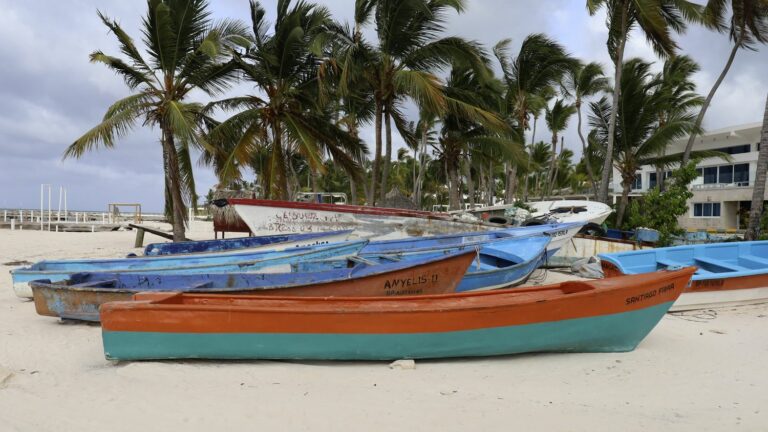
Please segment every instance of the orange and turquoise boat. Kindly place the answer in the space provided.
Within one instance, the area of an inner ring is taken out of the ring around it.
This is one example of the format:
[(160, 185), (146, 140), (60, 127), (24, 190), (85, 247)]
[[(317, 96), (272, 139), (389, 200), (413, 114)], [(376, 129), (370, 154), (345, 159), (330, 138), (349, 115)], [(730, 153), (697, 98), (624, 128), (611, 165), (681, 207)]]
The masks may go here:
[(326, 360), (377, 360), (487, 356), (534, 352), (617, 352), (633, 350), (657, 324), (688, 284), (696, 268), (674, 270), (588, 281), (571, 281), (549, 286), (427, 296), (354, 298), (233, 296), (186, 294), (136, 294), (134, 301), (105, 303), (100, 309), (105, 357), (115, 360), (174, 359), (303, 359)]

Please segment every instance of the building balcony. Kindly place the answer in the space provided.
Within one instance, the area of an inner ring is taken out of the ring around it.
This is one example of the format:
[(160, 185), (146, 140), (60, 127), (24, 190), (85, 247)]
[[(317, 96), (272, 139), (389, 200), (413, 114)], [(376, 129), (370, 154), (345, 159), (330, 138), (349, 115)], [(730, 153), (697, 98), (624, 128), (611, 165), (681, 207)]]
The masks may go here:
[(720, 183), (700, 184), (692, 185), (691, 189), (694, 191), (707, 190), (739, 189), (749, 188), (753, 187), (753, 182), (736, 182), (734, 183)]

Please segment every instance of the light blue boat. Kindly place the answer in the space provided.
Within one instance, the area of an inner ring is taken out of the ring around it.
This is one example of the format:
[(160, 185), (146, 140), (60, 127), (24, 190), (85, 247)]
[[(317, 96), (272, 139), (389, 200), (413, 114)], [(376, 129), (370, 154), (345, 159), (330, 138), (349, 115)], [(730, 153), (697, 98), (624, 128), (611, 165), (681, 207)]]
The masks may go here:
[(306, 260), (319, 260), (354, 255), (368, 243), (366, 239), (325, 245), (293, 248), (285, 251), (255, 251), (236, 253), (226, 252), (175, 256), (147, 257), (112, 259), (98, 259), (43, 261), (11, 271), (14, 290), (19, 297), (32, 298), (32, 292), (28, 284), (32, 280), (45, 279), (56, 281), (67, 279), (73, 274), (85, 272), (155, 274), (187, 274), (237, 272), (251, 272), (282, 265), (287, 265)]
[(671, 310), (685, 310), (722, 305), (734, 305), (768, 300), (768, 241), (751, 241), (701, 244), (639, 250), (598, 255), (606, 277), (610, 277), (625, 274), (636, 274), (654, 272), (659, 270), (696, 265), (697, 269), (692, 278), (691, 286), (681, 296)]
[(145, 247), (144, 256), (156, 256), (219, 252), (259, 248), (264, 249), (269, 248), (273, 250), (294, 247), (310, 246), (340, 242), (347, 240), (353, 230), (320, 232), (293, 234), (282, 234), (263, 236), (208, 240), (159, 243), (150, 244)]
[[(536, 236), (500, 238), (483, 244), (472, 243), (443, 249), (433, 249), (419, 248), (417, 242), (414, 249), (408, 250), (399, 249), (393, 250), (379, 249), (378, 254), (385, 254), (393, 259), (406, 260), (420, 260), (426, 258), (435, 258), (442, 255), (455, 253), (459, 251), (477, 249), (477, 257), (475, 262), (471, 264), (456, 290), (456, 292), (493, 289), (512, 286), (523, 283), (545, 258), (547, 254), (550, 237), (540, 235)], [(345, 260), (327, 260), (325, 261), (302, 261), (291, 266), (295, 272), (307, 272), (326, 271), (332, 268), (341, 268), (347, 264)], [(359, 255), (366, 256), (364, 247)]]

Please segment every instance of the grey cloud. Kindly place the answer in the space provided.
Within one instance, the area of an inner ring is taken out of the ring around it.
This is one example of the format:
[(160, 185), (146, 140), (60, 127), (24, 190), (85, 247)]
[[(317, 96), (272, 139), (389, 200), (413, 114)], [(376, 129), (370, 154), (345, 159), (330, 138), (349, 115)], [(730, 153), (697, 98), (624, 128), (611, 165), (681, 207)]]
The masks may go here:
[[(102, 66), (89, 64), (87, 55), (95, 49), (118, 54), (114, 39), (96, 17), (97, 8), (118, 20), (135, 39), (141, 39), (140, 25), (146, 3), (140, 0), (86, 0), (26, 2), (0, 0), (0, 72), (0, 207), (38, 206), (39, 183), (62, 184), (69, 187), (70, 208), (101, 209), (110, 201), (134, 201), (143, 203), (148, 210), (160, 211), (163, 198), (161, 162), (157, 132), (140, 127), (117, 143), (117, 147), (88, 154), (79, 160), (61, 160), (61, 155), (68, 144), (99, 121), (109, 104), (129, 93), (120, 79)], [(588, 17), (583, 1), (559, 0), (536, 2), (497, 0), (469, 0), (467, 10), (463, 15), (450, 17), (446, 32), (479, 41), (489, 47), (501, 39), (512, 38), (513, 51), (528, 33), (544, 32), (558, 40), (572, 53), (588, 61), (600, 61), (612, 73), (605, 47), (604, 16)], [(706, 128), (717, 128), (733, 124), (759, 121), (768, 84), (765, 72), (768, 50), (764, 47), (758, 52), (740, 52), (731, 72), (716, 97), (705, 122)], [(726, 37), (693, 27), (680, 41), (683, 51), (701, 63), (702, 71), (696, 78), (701, 93), (705, 93), (720, 71), (730, 48)], [(215, 18), (230, 17), (248, 21), (247, 0), (213, 0), (211, 4)], [(328, 0), (323, 2), (340, 21), (352, 19), (352, 0)], [(628, 56), (653, 57), (641, 35), (634, 34), (628, 47)], [(209, 169), (197, 169), (198, 192), (202, 194), (216, 181)], [(565, 135), (566, 146), (580, 153), (574, 120)], [(373, 130), (368, 126), (361, 133), (373, 148)], [(230, 94), (254, 91), (246, 84), (239, 84)], [(270, 16), (274, 16), (275, 1), (262, 1)], [(537, 139), (548, 136), (540, 123)], [(402, 147), (402, 140), (395, 134), (396, 146)], [(411, 108), (407, 114), (415, 119), (416, 111)], [(366, 34), (373, 38), (373, 30), (368, 28)]]

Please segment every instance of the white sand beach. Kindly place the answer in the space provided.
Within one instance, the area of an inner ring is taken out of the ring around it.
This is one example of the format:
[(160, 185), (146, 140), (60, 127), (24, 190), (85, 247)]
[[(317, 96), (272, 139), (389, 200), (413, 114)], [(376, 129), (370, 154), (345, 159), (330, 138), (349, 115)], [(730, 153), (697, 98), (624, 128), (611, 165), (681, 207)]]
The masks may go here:
[[(13, 295), (8, 272), (12, 262), (81, 257), (120, 257), (132, 250), (134, 232), (62, 233), (2, 230), (0, 238), (0, 431), (230, 431), (241, 430), (500, 431), (523, 430), (615, 431), (763, 431), (768, 429), (768, 304), (668, 315), (635, 352), (610, 354), (541, 354), (479, 359), (417, 361), (415, 370), (390, 369), (387, 362), (211, 362), (203, 361), (114, 363), (104, 359), (99, 326), (72, 324), (36, 315), (33, 304)], [(158, 239), (148, 234), (146, 241)]]

